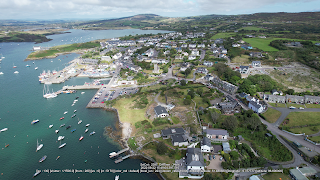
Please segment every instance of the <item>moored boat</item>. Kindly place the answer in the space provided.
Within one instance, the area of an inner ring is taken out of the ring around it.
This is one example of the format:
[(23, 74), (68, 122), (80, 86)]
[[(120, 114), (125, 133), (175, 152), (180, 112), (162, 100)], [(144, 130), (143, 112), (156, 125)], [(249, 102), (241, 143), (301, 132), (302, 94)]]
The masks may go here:
[(37, 141), (37, 147), (36, 152), (40, 150), (43, 146), (43, 144), (39, 144), (38, 142), (38, 138)]
[(0, 75), (3, 75), (5, 73), (1, 72), (0, 71)]
[(61, 117), (60, 120), (64, 119), (64, 117)]
[(64, 143), (62, 144), (58, 147), (59, 149), (64, 147), (66, 144), (67, 143)]
[(87, 128), (85, 131), (85, 133), (87, 133), (89, 129)]
[(74, 114), (70, 117), (73, 118), (77, 115), (75, 114)]
[(27, 64), (26, 67), (30, 67), (31, 66)]
[(94, 132), (96, 131), (94, 131), (90, 133), (90, 136), (96, 133)]
[(33, 124), (38, 123), (39, 122), (38, 118), (37, 120), (34, 120), (30, 123)]
[(119, 175), (116, 175), (115, 178), (115, 180), (119, 180)]
[(78, 97), (74, 98), (76, 99), (80, 98)]
[(60, 128), (64, 126), (65, 126), (65, 124), (61, 124), (63, 125), (60, 125)]
[(37, 68), (39, 67), (35, 67), (35, 70), (39, 69)]
[(90, 126), (90, 124), (86, 124), (86, 127)]
[(20, 72), (16, 71), (13, 73), (17, 74)]
[(8, 130), (8, 128), (4, 128), (0, 130), (0, 132), (3, 132)]
[(59, 136), (58, 138), (58, 142), (59, 141), (63, 140), (65, 136)]
[(53, 124), (49, 125), (49, 128), (52, 128), (53, 126)]
[(80, 141), (84, 138), (81, 134), (81, 138), (80, 136), (79, 141)]
[(72, 131), (71, 129), (71, 133), (75, 132), (76, 130), (77, 129), (73, 129)]
[(59, 132), (59, 130), (55, 130), (55, 133), (58, 134)]
[(65, 111), (64, 114), (67, 114), (68, 112), (69, 111)]
[(70, 125), (65, 128), (68, 129), (72, 126)]
[(79, 119), (78, 124), (81, 124), (82, 122), (82, 120), (80, 120)]
[(76, 110), (74, 110), (74, 113), (78, 111)]
[(44, 161), (47, 157), (46, 155), (42, 157), (39, 161), (40, 163)]
[(86, 92), (81, 92), (81, 94), (84, 94)]
[(34, 173), (33, 177), (35, 177), (41, 173), (41, 170), (37, 171), (35, 172), (37, 173)]
[(59, 156), (55, 159), (57, 160), (61, 157)]
[(10, 144), (6, 144), (5, 147), (8, 147), (9, 145)]

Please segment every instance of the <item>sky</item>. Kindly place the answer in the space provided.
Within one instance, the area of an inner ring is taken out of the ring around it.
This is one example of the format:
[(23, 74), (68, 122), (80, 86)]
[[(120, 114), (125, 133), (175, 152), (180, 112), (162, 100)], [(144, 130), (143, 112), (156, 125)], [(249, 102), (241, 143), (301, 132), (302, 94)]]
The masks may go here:
[(58, 19), (101, 19), (125, 17), (140, 14), (155, 14), (167, 17), (182, 17), (213, 14), (226, 15), (251, 14), (262, 12), (301, 12), (320, 11), (320, 0), (1, 0), (0, 7), (0, 19), (41, 19), (45, 20)]

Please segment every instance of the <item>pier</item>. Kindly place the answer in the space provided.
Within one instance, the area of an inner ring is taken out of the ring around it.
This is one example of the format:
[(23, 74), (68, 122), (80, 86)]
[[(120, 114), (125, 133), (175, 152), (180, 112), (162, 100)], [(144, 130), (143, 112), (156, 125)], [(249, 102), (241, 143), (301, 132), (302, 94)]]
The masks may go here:
[(132, 156), (131, 154), (125, 156), (123, 157), (118, 158), (120, 159), (115, 160), (115, 163), (119, 163), (128, 158)]
[(123, 149), (117, 152), (118, 153), (114, 152), (111, 152), (109, 155), (110, 159), (111, 158), (115, 157), (129, 150), (129, 148), (124, 148), (126, 149)]

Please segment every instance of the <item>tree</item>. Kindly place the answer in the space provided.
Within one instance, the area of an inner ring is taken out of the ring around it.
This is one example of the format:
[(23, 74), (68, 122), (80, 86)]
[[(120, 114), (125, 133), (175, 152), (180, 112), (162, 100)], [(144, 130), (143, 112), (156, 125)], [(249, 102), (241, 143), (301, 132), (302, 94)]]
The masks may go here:
[(181, 80), (180, 82), (181, 86), (185, 86), (186, 85), (186, 81), (185, 80)]
[(192, 71), (191, 68), (187, 68), (184, 73), (185, 75), (186, 78), (191, 72)]
[(218, 119), (219, 119), (220, 115), (220, 114), (215, 111), (210, 111), (210, 115), (212, 120), (214, 124), (216, 124)]
[(185, 104), (183, 105), (190, 105), (191, 103), (191, 99), (184, 99), (183, 103)]
[(292, 89), (288, 89), (287, 92), (289, 95), (293, 95), (294, 94), (294, 90)]
[(191, 97), (192, 100), (195, 96), (195, 93), (193, 89), (192, 89), (188, 92), (188, 95), (192, 96)]
[(168, 147), (164, 144), (165, 143), (161, 141), (161, 142), (158, 143), (156, 147), (156, 149), (159, 155), (160, 154), (161, 155), (166, 153), (168, 149)]
[(237, 128), (238, 122), (235, 116), (228, 116), (223, 123), (223, 124), (225, 127), (227, 129), (232, 131), (235, 130), (236, 126)]
[(247, 122), (249, 126), (250, 124), (251, 130), (255, 131), (258, 126), (262, 124), (261, 123), (260, 119), (257, 114), (253, 114), (250, 118), (248, 118)]
[(201, 88), (197, 88), (197, 92), (196, 90), (197, 94), (199, 94), (201, 97), (203, 93), (203, 89)]
[(233, 161), (234, 160), (238, 160), (239, 156), (238, 152), (234, 151), (232, 151), (231, 150), (230, 155)]

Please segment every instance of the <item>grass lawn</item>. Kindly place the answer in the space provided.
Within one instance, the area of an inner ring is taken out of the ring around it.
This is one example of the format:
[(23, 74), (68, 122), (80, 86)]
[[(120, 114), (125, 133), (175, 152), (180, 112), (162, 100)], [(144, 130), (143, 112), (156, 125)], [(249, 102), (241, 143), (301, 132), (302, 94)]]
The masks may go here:
[(148, 108), (138, 109), (131, 109), (131, 108), (134, 104), (133, 100), (137, 99), (135, 98), (123, 98), (119, 100), (118, 99), (116, 103), (113, 107), (117, 109), (119, 114), (120, 120), (122, 122), (128, 122), (132, 124), (134, 124), (139, 121), (146, 119), (145, 117), (146, 109)]
[(320, 112), (292, 112), (286, 117), (289, 118), (289, 123), (284, 126), (288, 126), (291, 127), (294, 126), (298, 126), (310, 124), (315, 124), (320, 122)]
[(178, 117), (174, 116), (175, 117), (171, 117), (172, 120), (174, 124), (177, 124), (181, 122)]
[(137, 146), (135, 141), (135, 137), (131, 137), (128, 141), (128, 144), (131, 149), (135, 150), (138, 146)]
[(193, 69), (189, 75), (188, 75), (186, 79), (190, 79), (193, 78), (194, 71)]
[(233, 63), (250, 64), (249, 57), (248, 55), (241, 55), (241, 57), (239, 56), (234, 57), (231, 61)]
[(267, 103), (269, 104), (273, 107), (285, 107), (284, 108), (286, 107), (284, 103), (277, 103), (277, 106), (276, 105), (276, 103)]
[(236, 33), (217, 33), (219, 34), (215, 34), (215, 35), (211, 37), (211, 39), (226, 38), (231, 37), (236, 35)]
[(273, 47), (269, 46), (270, 42), (276, 39), (268, 38), (264, 38), (266, 39), (260, 38), (243, 38), (244, 41), (252, 45), (252, 47), (255, 47), (260, 49), (264, 51), (279, 51), (279, 50)]
[(205, 108), (209, 106), (207, 103), (203, 102), (203, 98), (199, 97), (200, 96), (195, 96), (193, 100), (194, 101), (196, 102), (196, 109), (200, 107), (201, 107)]
[(268, 122), (271, 123), (272, 123), (276, 122), (279, 117), (281, 116), (281, 112), (277, 110), (270, 108), (268, 108), (267, 112), (266, 112), (263, 114)]
[(166, 87), (166, 85), (159, 84), (155, 85), (146, 87), (142, 87), (141, 92), (144, 92), (152, 90), (160, 89), (162, 87)]
[(165, 172), (167, 173), (162, 173), (163, 176), (168, 180), (174, 180), (179, 179), (179, 173), (177, 172), (171, 172), (173, 173)]
[(263, 179), (268, 180), (281, 180), (279, 179), (284, 180), (291, 180), (289, 176), (282, 173), (269, 173), (265, 175), (264, 174)]
[(265, 30), (262, 28), (260, 28), (252, 26), (247, 26), (249, 27), (244, 27), (237, 30), (243, 30), (241, 29), (246, 30), (254, 30), (258, 31), (261, 30)]
[(318, 132), (319, 132), (319, 130), (313, 131), (315, 130), (310, 129), (316, 127), (318, 130), (320, 127), (320, 126), (313, 126), (309, 127), (295, 128), (289, 129), (289, 131), (294, 133), (296, 134), (300, 134), (305, 133), (307, 135), (314, 134)]
[(308, 137), (309, 139), (315, 142), (320, 142), (320, 136), (316, 136), (312, 137)]
[(305, 104), (307, 108), (320, 108), (320, 104)]

